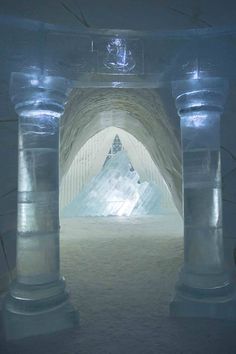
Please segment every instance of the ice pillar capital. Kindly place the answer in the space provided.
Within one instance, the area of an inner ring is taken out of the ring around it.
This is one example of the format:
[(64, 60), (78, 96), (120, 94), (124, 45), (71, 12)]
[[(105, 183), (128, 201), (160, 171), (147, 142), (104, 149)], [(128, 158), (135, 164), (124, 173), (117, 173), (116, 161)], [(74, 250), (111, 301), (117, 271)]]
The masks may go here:
[(220, 117), (223, 111), (228, 87), (227, 81), (220, 78), (204, 78), (173, 82), (172, 87), (178, 114), (180, 118), (182, 154), (183, 202), (184, 230), (184, 264), (176, 288), (176, 295), (170, 307), (171, 313), (175, 315), (186, 316), (215, 317), (226, 318), (231, 316), (234, 290), (230, 277), (225, 268), (224, 255), (222, 221), (221, 173), (220, 148)]
[(55, 118), (59, 118), (64, 112), (65, 103), (70, 92), (70, 83), (67, 79), (60, 77), (44, 76), (36, 74), (12, 73), (10, 85), (10, 95), (16, 111), (19, 116), (29, 117), (52, 116)]
[(12, 101), (19, 116), (18, 163), (18, 189), (17, 212), (17, 275), (4, 302), (4, 325), (7, 339), (11, 339), (46, 333), (71, 327), (76, 321), (76, 315), (69, 302), (64, 280), (60, 275), (59, 212), (59, 118), (63, 113), (66, 100), (70, 91), (68, 81), (63, 78), (21, 74), (16, 72), (12, 77), (10, 90)]
[(176, 101), (176, 106), (178, 114), (181, 118), (187, 115), (194, 115), (203, 111), (209, 111), (218, 112), (220, 115), (224, 109), (224, 105), (227, 94), (228, 88), (228, 81), (224, 79), (220, 78), (200, 78), (202, 79), (197, 79), (174, 81), (172, 84), (172, 94)]

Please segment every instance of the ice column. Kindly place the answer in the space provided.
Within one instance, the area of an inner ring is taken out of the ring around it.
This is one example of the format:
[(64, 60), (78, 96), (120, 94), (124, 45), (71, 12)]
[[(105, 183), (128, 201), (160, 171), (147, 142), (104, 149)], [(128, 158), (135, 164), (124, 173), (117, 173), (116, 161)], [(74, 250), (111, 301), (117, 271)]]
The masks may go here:
[(183, 196), (184, 218), (184, 264), (176, 288), (176, 295), (170, 306), (171, 315), (183, 316), (216, 317), (222, 318), (235, 317), (232, 313), (233, 286), (225, 269), (222, 228), (221, 168), (220, 161), (220, 117), (223, 111), (227, 88), (227, 82), (221, 79), (194, 79), (185, 81), (177, 81), (173, 83), (173, 94), (176, 100), (177, 111), (180, 117), (181, 127), (183, 170)]
[(17, 278), (12, 284), (4, 303), (4, 326), (7, 339), (11, 339), (52, 332), (73, 326), (77, 320), (77, 315), (68, 300), (64, 279), (60, 277), (59, 260), (59, 204), (58, 200), (59, 192), (58, 170), (59, 160), (59, 119), (64, 111), (64, 107), (69, 91), (66, 79), (33, 75), (13, 74), (11, 85), (11, 96), (15, 109), (19, 116), (18, 182), (18, 211), (17, 234)]

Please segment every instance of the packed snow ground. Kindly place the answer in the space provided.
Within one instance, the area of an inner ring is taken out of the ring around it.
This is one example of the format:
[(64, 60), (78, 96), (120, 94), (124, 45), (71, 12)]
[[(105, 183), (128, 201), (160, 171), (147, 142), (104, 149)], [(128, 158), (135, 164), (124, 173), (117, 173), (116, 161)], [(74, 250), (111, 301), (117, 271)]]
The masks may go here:
[[(83, 320), (88, 317), (83, 313), (89, 311), (92, 318), (95, 313), (102, 318), (104, 312), (115, 310), (117, 316), (121, 318), (125, 312), (135, 311), (137, 316), (151, 312), (161, 315), (168, 315), (168, 305), (171, 299), (174, 289), (176, 274), (182, 261), (183, 240), (180, 236), (181, 230), (181, 218), (174, 216), (170, 217), (161, 216), (157, 217), (116, 217), (72, 219), (63, 220), (61, 237), (62, 259), (62, 272), (66, 277), (67, 283), (71, 293), (71, 299), (80, 310), (81, 320), (81, 327)], [(72, 263), (77, 268), (77, 274), (71, 271)]]
[(236, 343), (235, 339), (236, 323), (218, 320), (196, 319), (178, 319), (168, 317), (168, 306), (174, 291), (174, 286), (178, 272), (183, 260), (183, 241), (180, 217), (168, 216), (135, 218), (131, 217), (83, 218), (62, 220), (61, 237), (61, 272), (65, 275), (73, 304), (80, 311), (80, 328), (69, 331), (33, 338), (25, 339), (0, 348), (0, 354), (159, 354), (236, 354)]

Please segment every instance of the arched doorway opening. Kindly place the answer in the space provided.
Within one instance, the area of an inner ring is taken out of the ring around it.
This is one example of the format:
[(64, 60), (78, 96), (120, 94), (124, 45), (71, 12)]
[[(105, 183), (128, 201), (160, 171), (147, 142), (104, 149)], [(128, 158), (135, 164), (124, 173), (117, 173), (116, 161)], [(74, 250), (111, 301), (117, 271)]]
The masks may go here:
[[(102, 198), (104, 186), (109, 179), (110, 187), (107, 191), (109, 195), (114, 195), (114, 191), (118, 191), (123, 195), (126, 193), (124, 185), (130, 182), (130, 187), (136, 191), (136, 200), (141, 193), (139, 186), (143, 190), (143, 200), (147, 204), (149, 199), (145, 198), (146, 193), (157, 194), (156, 204), (160, 205), (160, 210), (155, 205), (147, 207), (143, 211), (144, 214), (153, 215), (160, 213), (174, 213), (178, 216), (178, 212), (167, 184), (146, 148), (134, 137), (129, 133), (122, 129), (114, 127), (108, 127), (96, 134), (86, 142), (76, 155), (68, 171), (62, 178), (60, 188), (60, 201), (61, 217), (76, 215), (76, 210), (77, 203), (85, 203), (90, 198), (94, 198), (90, 201), (91, 207), (96, 201), (100, 204), (98, 198)], [(125, 155), (125, 159), (119, 163), (121, 157), (117, 156), (116, 161), (112, 167), (113, 171), (116, 167), (117, 172), (123, 168), (122, 175), (112, 177), (109, 173), (111, 168), (106, 169), (103, 173), (107, 159), (111, 157), (111, 149), (115, 138), (118, 138), (122, 149)], [(87, 207), (81, 205), (77, 214), (89, 216), (94, 215), (103, 215), (101, 210), (96, 212), (96, 206), (91, 210)], [(131, 209), (127, 210), (127, 213), (122, 214), (122, 205), (116, 207), (111, 203), (114, 208), (117, 209), (117, 214), (111, 210), (111, 215), (130, 215)], [(128, 160), (134, 171), (130, 177), (125, 175), (128, 171), (128, 166), (124, 165)], [(138, 200), (130, 207), (132, 209), (133, 214)], [(103, 208), (105, 208), (105, 204), (108, 199), (104, 197)], [(81, 192), (85, 193), (82, 200), (80, 197)], [(132, 178), (137, 178), (138, 182), (133, 182)], [(136, 213), (140, 214), (141, 206)], [(119, 176), (119, 186), (116, 182)], [(127, 190), (127, 200), (130, 199)], [(96, 190), (95, 194), (92, 190)], [(121, 209), (119, 214), (118, 209)]]
[[(72, 298), (76, 306), (88, 310), (92, 303), (102, 307), (116, 307), (122, 312), (133, 304), (149, 314), (154, 303), (159, 314), (167, 315), (170, 301), (173, 295), (176, 273), (180, 265), (183, 251), (182, 240), (182, 219), (179, 212), (181, 202), (178, 198), (178, 177), (180, 166), (178, 141), (166, 118), (155, 90), (102, 90), (94, 90), (88, 89), (75, 91), (70, 101), (62, 123), (61, 146), (61, 210), (70, 203), (89, 181), (101, 170), (115, 135), (118, 134), (129, 156), (131, 162), (143, 181), (153, 181), (158, 184), (164, 196), (165, 202), (169, 208), (166, 214), (144, 217), (94, 217), (61, 219), (61, 248), (62, 270), (67, 279)], [(164, 282), (163, 276), (165, 272), (171, 273)], [(173, 257), (173, 249), (177, 249), (177, 254)], [(150, 106), (150, 98), (154, 104)]]
[(68, 171), (75, 157), (87, 141), (98, 133), (109, 127), (119, 128), (130, 134), (135, 138), (145, 147), (154, 163), (158, 168), (172, 196), (174, 202), (179, 212), (182, 213), (182, 202), (181, 189), (182, 179), (180, 149), (179, 136), (179, 131), (170, 119), (167, 114), (160, 96), (160, 91), (153, 89), (76, 89), (71, 95), (62, 121), (61, 136), (61, 146), (60, 151), (61, 159), (60, 163), (61, 169), (61, 182)]

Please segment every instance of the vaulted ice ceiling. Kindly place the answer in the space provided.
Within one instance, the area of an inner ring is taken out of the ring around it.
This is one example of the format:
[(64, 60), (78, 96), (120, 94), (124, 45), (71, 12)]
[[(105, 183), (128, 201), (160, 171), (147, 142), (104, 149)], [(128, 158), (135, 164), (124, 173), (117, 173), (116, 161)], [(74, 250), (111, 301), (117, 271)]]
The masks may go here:
[(75, 156), (88, 139), (104, 129), (112, 126), (123, 129), (132, 135), (143, 144), (150, 154), (154, 162), (160, 170), (173, 196), (173, 198), (179, 211), (181, 210), (181, 176), (180, 145), (178, 139), (178, 133), (174, 126), (168, 118), (159, 94), (156, 90), (118, 89), (87, 89), (83, 90), (75, 90), (68, 103), (64, 117), (62, 121), (61, 144), (61, 177), (65, 174), (69, 168)]

